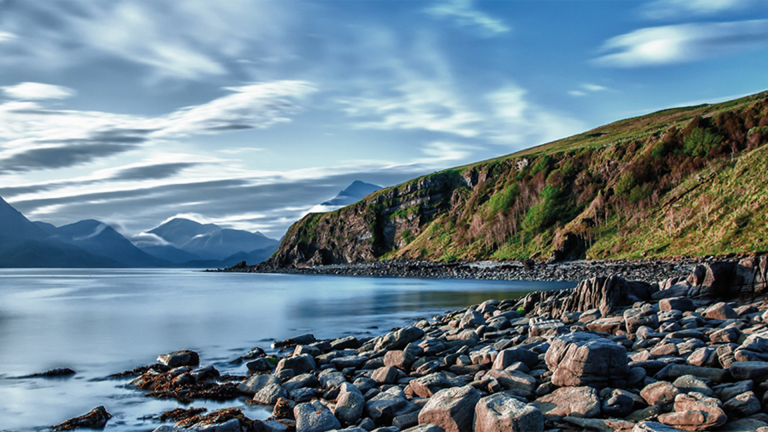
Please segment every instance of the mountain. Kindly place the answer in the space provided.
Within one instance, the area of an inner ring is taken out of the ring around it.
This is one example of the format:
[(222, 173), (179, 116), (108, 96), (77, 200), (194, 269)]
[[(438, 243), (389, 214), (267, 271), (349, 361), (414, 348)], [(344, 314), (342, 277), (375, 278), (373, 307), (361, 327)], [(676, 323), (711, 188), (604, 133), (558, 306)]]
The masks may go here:
[(289, 229), (278, 250), (267, 265), (279, 267), (310, 264), (355, 263), (386, 259), (414, 259), (438, 261), (529, 258), (559, 260), (580, 258), (597, 259), (658, 257), (762, 252), (768, 248), (768, 138), (768, 91), (725, 103), (670, 109), (617, 122), (564, 139), (495, 159), (434, 173), (376, 192), (357, 203), (329, 213), (307, 215)]
[(37, 224), (30, 221), (0, 197), (0, 267), (7, 268), (56, 268), (101, 267), (118, 267), (119, 263), (107, 257), (99, 256), (80, 248), (49, 236), (48, 232), (49, 224)]
[(93, 254), (108, 257), (120, 263), (121, 267), (167, 267), (169, 263), (146, 253), (135, 246), (127, 239), (108, 225), (95, 220), (84, 220), (76, 223), (56, 228), (52, 233), (52, 238), (74, 245)]
[(328, 207), (332, 210), (356, 203), (368, 195), (381, 189), (381, 186), (376, 185), (356, 180), (352, 184), (342, 191), (335, 197), (320, 204), (321, 206)]
[(236, 253), (267, 249), (271, 249), (273, 253), (279, 244), (277, 240), (269, 238), (258, 232), (253, 233), (241, 230), (225, 229), (213, 224), (203, 224), (183, 218), (175, 218), (148, 232), (156, 235), (177, 249), (196, 256), (201, 260), (223, 260)]
[(173, 246), (167, 245), (157, 245), (155, 246), (140, 246), (139, 249), (148, 254), (160, 259), (173, 263), (180, 264), (192, 261), (202, 260), (198, 255), (181, 250)]

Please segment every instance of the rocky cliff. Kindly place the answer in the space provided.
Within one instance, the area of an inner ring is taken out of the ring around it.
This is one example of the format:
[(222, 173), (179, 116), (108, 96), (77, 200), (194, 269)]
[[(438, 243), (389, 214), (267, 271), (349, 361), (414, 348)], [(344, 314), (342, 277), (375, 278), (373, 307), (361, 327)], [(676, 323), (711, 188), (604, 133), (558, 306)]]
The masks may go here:
[(492, 160), (431, 174), (372, 194), (355, 204), (330, 213), (310, 214), (291, 227), (269, 265), (277, 267), (369, 262), (384, 259), (440, 261), (495, 259), (515, 259), (564, 260), (578, 258), (600, 259), (714, 255), (765, 251), (768, 232), (768, 149), (768, 92), (724, 103), (667, 110), (641, 117), (623, 120), (565, 139)]

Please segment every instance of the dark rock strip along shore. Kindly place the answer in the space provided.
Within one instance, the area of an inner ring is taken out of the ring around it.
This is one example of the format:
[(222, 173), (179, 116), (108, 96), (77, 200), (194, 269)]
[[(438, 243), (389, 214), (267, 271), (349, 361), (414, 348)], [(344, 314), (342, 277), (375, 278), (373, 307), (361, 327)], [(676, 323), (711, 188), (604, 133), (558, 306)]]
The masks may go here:
[(345, 337), (319, 341), (309, 334), (273, 343), (287, 355), (277, 358), (257, 348), (242, 357), (250, 376), (220, 376), (212, 366), (199, 367), (199, 355), (188, 350), (158, 356), (158, 364), (123, 373), (121, 377), (138, 376), (130, 383), (154, 396), (186, 401), (201, 398), (233, 399), (245, 394), (253, 404), (273, 405), (273, 417), (264, 421), (247, 419), (238, 409), (227, 409), (204, 415), (199, 409), (178, 409), (159, 416), (178, 423), (158, 427), (155, 432), (190, 431), (282, 431), (317, 432), (333, 430), (361, 431), (458, 432), (572, 430), (645, 432), (682, 430), (749, 431), (768, 432), (768, 313), (768, 257), (757, 257), (734, 262), (715, 262), (696, 266), (687, 278), (676, 277), (651, 284), (615, 276), (585, 280), (573, 289), (532, 293), (519, 300), (490, 300), (372, 338)]
[(216, 270), (226, 272), (279, 273), (319, 275), (374, 276), (417, 278), (436, 278), (553, 281), (571, 281), (576, 282), (595, 277), (606, 277), (617, 275), (629, 280), (649, 282), (687, 276), (695, 265), (716, 261), (710, 257), (666, 260), (624, 261), (576, 261), (553, 263), (529, 262), (499, 262), (445, 263), (402, 261), (386, 261), (358, 264), (338, 264), (318, 266), (277, 268), (266, 263), (254, 266), (240, 265), (228, 269)]

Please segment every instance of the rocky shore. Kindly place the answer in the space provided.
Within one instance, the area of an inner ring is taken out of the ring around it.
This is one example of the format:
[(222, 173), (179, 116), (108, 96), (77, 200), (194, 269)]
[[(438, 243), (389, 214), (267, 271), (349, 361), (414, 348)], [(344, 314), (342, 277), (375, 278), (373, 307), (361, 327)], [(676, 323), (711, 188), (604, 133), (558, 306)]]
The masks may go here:
[(276, 267), (268, 263), (251, 266), (241, 263), (231, 268), (216, 270), (226, 272), (280, 273), (316, 275), (364, 276), (385, 277), (514, 280), (550, 281), (571, 281), (576, 282), (595, 277), (606, 277), (617, 275), (630, 280), (650, 282), (688, 275), (696, 265), (723, 261), (737, 262), (740, 258), (734, 257), (726, 259), (711, 257), (702, 258), (682, 258), (663, 260), (646, 260), (638, 261), (622, 260), (600, 261), (591, 260), (558, 262), (512, 261), (508, 262), (491, 261), (473, 262), (454, 262), (450, 263), (419, 261), (381, 261), (357, 264), (341, 264), (295, 267)]
[[(543, 431), (751, 431), (768, 432), (768, 272), (768, 257), (755, 257), (734, 261), (715, 261), (692, 266), (687, 275), (670, 277), (656, 282), (632, 281), (618, 275), (590, 278), (571, 289), (532, 293), (520, 299), (490, 300), (369, 338), (351, 336), (319, 341), (310, 333), (275, 342), (270, 349), (255, 348), (234, 361), (243, 363), (243, 376), (222, 375), (212, 366), (201, 367), (197, 352), (181, 351), (158, 356), (158, 363), (115, 375), (151, 397), (170, 398), (193, 403), (197, 399), (240, 400), (271, 407), (273, 417), (263, 420), (248, 419), (240, 410), (232, 408), (209, 413), (199, 408), (182, 408), (158, 415), (163, 424), (155, 432), (207, 431), (212, 432), (281, 431), (318, 432), (335, 430), (432, 432)], [(110, 415), (99, 408), (88, 414), (98, 422), (108, 421)], [(57, 426), (61, 429), (86, 421), (74, 419)]]

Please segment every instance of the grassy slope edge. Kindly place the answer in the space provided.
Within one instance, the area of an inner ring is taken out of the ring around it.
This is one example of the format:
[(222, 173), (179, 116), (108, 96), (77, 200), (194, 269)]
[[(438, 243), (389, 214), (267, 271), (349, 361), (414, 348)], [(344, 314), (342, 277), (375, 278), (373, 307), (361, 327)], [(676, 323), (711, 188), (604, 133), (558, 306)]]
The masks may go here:
[(271, 261), (277, 266), (361, 262), (396, 258), (441, 261), (495, 259), (569, 259), (585, 257), (591, 259), (637, 258), (684, 255), (694, 256), (765, 251), (768, 232), (768, 145), (768, 91), (721, 104), (671, 109), (639, 117), (623, 120), (574, 136), (505, 156), (424, 176), (372, 194), (357, 204), (326, 214), (310, 214), (292, 226)]

